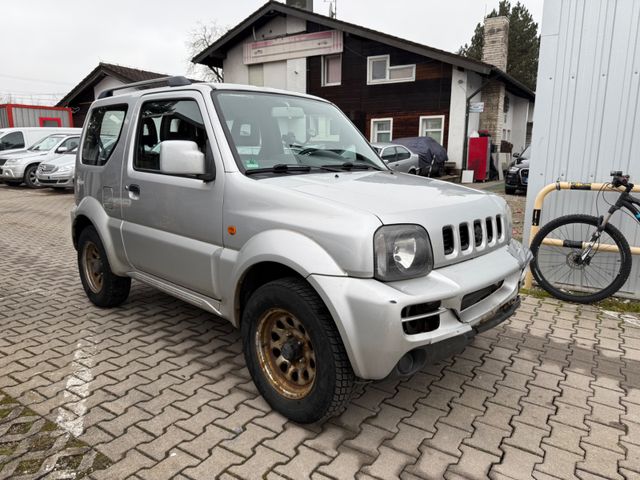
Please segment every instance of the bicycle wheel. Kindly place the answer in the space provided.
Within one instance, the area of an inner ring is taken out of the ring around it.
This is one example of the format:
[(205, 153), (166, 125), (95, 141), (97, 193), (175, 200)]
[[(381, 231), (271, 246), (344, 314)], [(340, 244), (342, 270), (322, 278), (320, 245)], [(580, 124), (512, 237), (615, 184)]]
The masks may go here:
[[(620, 289), (629, 276), (632, 263), (631, 252), (627, 241), (621, 232), (611, 224), (607, 224), (598, 241), (590, 252), (584, 249), (585, 243), (589, 243), (598, 226), (598, 218), (586, 215), (568, 215), (553, 220), (542, 227), (531, 244), (532, 259), (531, 270), (539, 286), (558, 299), (580, 303), (591, 303), (599, 301), (612, 295)], [(605, 245), (615, 245), (618, 250), (610, 248)]]

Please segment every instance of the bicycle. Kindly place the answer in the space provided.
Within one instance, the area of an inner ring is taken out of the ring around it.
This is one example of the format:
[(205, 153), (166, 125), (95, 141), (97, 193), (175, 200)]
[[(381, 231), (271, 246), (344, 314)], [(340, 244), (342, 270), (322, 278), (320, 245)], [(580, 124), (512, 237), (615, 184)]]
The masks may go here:
[(640, 223), (640, 198), (635, 197), (630, 193), (634, 186), (629, 180), (629, 176), (620, 171), (611, 171), (612, 181), (599, 190), (598, 197), (610, 187), (621, 191), (616, 203), (610, 205), (607, 216), (594, 216), (579, 214), (568, 215), (557, 218), (544, 225), (535, 236), (530, 247), (533, 257), (530, 267), (533, 275), (539, 286), (558, 299), (580, 303), (594, 303), (612, 295), (620, 289), (629, 277), (632, 265), (632, 256), (628, 242), (622, 233), (609, 222), (616, 211), (625, 209), (633, 214), (634, 219)]

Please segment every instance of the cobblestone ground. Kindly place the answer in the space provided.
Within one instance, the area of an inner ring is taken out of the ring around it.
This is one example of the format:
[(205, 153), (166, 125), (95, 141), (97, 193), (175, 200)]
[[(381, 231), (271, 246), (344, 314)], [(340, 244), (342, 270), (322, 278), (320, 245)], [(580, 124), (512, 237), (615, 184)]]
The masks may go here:
[[(271, 410), (254, 389), (242, 356), (238, 333), (224, 321), (136, 282), (126, 305), (112, 310), (95, 309), (87, 300), (80, 285), (68, 226), (72, 195), (1, 187), (0, 192), (0, 390), (38, 417), (44, 416), (58, 434), (74, 439), (107, 457), (112, 466), (89, 474), (94, 479), (233, 478), (403, 478), (538, 478), (640, 478), (640, 323), (637, 319), (546, 299), (525, 298), (521, 309), (511, 320), (479, 336), (463, 353), (441, 364), (429, 366), (409, 379), (368, 384), (344, 414), (321, 425), (301, 426), (287, 421)], [(12, 442), (6, 417), (0, 420), (0, 478), (18, 474), (3, 464), (3, 454)], [(54, 471), (46, 478), (66, 478)]]

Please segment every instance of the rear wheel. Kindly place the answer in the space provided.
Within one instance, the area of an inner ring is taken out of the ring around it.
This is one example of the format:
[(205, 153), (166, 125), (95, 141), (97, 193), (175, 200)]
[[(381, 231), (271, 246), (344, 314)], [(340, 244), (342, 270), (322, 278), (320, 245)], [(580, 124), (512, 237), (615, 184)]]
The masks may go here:
[(355, 385), (355, 377), (340, 337), (332, 318), (322, 301), (315, 292), (304, 280), (296, 278), (285, 278), (270, 282), (257, 289), (251, 296), (242, 315), (242, 335), (247, 366), (258, 389), (267, 402), (281, 414), (299, 423), (312, 423), (337, 414), (344, 410), (350, 399)]
[[(630, 249), (627, 241), (619, 230), (609, 223), (591, 249), (587, 247), (597, 230), (599, 219), (593, 216), (581, 215), (568, 215), (553, 220), (541, 228), (531, 244), (532, 257), (531, 270), (536, 280), (541, 287), (557, 298), (578, 303), (591, 303), (599, 301), (612, 295), (622, 287), (629, 275), (632, 261)], [(614, 245), (613, 249), (605, 245)]]
[(34, 164), (28, 166), (25, 171), (24, 178), (24, 182), (28, 188), (40, 188), (38, 183), (36, 174), (37, 172), (38, 164)]
[(131, 281), (130, 277), (122, 277), (114, 274), (111, 270), (106, 253), (100, 238), (94, 227), (90, 226), (81, 231), (78, 241), (78, 263), (80, 276), (85, 292), (92, 303), (100, 307), (108, 308), (118, 306), (126, 300), (129, 294)]

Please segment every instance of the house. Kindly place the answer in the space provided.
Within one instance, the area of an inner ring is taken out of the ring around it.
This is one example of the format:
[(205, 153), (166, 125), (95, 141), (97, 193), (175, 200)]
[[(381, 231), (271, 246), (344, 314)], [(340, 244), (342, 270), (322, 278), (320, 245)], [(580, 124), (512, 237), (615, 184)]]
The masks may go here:
[(74, 127), (71, 109), (62, 107), (54, 107), (38, 105), (12, 104), (2, 104), (0, 107), (0, 128), (23, 127)]
[(165, 74), (158, 73), (102, 62), (82, 80), (67, 94), (60, 100), (56, 106), (61, 107), (68, 107), (72, 109), (73, 113), (73, 124), (80, 127), (83, 125), (86, 114), (91, 104), (102, 90), (119, 86), (128, 83), (154, 79), (168, 76)]
[[(312, 0), (288, 0), (286, 4), (273, 1), (268, 2), (195, 57), (193, 62), (223, 69), (224, 82), (274, 87), (316, 95), (332, 101), (345, 112), (370, 141), (389, 141), (395, 138), (429, 135), (446, 147), (450, 157), (461, 169), (468, 135), (480, 129), (488, 129), (496, 146), (503, 140), (511, 142), (516, 150), (524, 148), (535, 96), (533, 92), (505, 72), (509, 21), (503, 17), (487, 19), (486, 34), (485, 63), (312, 12)], [(484, 101), (484, 111), (480, 113), (465, 113), (472, 102), (477, 109)]]

